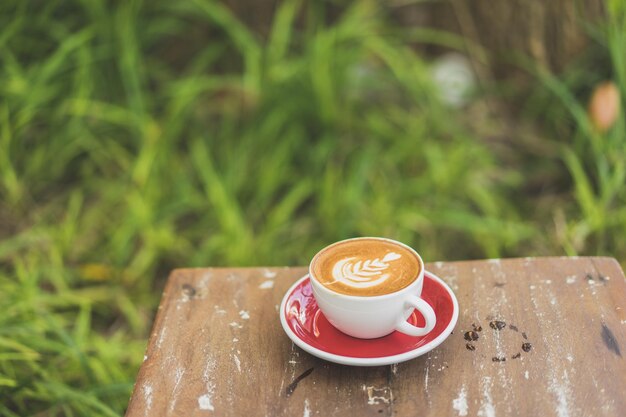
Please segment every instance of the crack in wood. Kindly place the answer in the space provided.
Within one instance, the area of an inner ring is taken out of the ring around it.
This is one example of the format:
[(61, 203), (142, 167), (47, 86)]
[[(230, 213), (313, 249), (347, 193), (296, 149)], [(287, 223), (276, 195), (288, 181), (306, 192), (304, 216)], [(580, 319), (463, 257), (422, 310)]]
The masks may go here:
[(296, 389), (298, 385), (302, 380), (310, 375), (314, 370), (313, 366), (312, 368), (309, 369), (303, 372), (302, 374), (295, 378), (293, 382), (286, 387), (285, 393), (286, 397), (290, 397)]

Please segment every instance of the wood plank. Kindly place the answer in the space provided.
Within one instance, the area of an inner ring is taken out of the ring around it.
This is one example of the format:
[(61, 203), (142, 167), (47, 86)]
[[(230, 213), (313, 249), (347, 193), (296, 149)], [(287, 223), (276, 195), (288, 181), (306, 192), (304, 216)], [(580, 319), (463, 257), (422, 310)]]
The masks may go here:
[[(393, 366), (362, 368), (337, 365), (313, 357), (292, 344), (279, 325), (278, 307), (286, 289), (306, 272), (306, 268), (219, 268), (174, 270), (168, 281), (126, 416), (291, 415), (315, 416), (352, 415), (497, 416), (503, 415), (622, 416), (626, 407), (626, 361), (626, 280), (618, 263), (612, 258), (527, 258), (521, 259), (459, 262), (427, 264), (427, 268), (449, 283), (459, 299), (460, 311), (458, 326), (447, 341), (425, 356)], [(475, 329), (479, 337), (468, 351), (464, 333)], [(496, 320), (507, 324), (500, 331), (489, 326)], [(532, 345), (527, 353), (523, 348), (524, 342)]]

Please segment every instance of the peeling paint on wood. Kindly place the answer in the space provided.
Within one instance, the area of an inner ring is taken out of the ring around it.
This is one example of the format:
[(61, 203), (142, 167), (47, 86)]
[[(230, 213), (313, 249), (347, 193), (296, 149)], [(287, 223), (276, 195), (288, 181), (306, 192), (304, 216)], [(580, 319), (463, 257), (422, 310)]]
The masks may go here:
[(260, 290), (261, 289), (269, 289), (273, 288), (274, 284), (274, 281), (272, 280), (267, 280), (263, 282), (259, 285)]
[[(626, 280), (617, 262), (609, 258), (558, 258), (429, 263), (426, 267), (448, 282), (458, 296), (461, 314), (455, 331), (441, 346), (426, 355), (396, 366), (357, 368), (328, 363), (303, 352), (285, 336), (279, 322), (277, 308), (287, 287), (306, 273), (306, 268), (183, 269), (174, 271), (169, 278), (126, 416), (208, 416), (212, 415), (331, 416), (355, 415), (372, 416), (390, 415), (457, 416), (546, 415), (569, 417), (581, 415), (620, 416), (626, 407), (626, 362), (621, 355), (626, 342)], [(506, 323), (491, 328), (490, 321)], [(493, 362), (493, 357), (507, 360)]]
[(367, 405), (391, 404), (393, 400), (393, 394), (391, 388), (387, 386), (378, 388), (374, 386), (367, 386), (363, 385), (363, 389), (367, 392)]
[(460, 392), (459, 392), (457, 397), (452, 400), (452, 408), (457, 411), (459, 416), (466, 416), (468, 413), (468, 408), (467, 394), (465, 385), (463, 385)]

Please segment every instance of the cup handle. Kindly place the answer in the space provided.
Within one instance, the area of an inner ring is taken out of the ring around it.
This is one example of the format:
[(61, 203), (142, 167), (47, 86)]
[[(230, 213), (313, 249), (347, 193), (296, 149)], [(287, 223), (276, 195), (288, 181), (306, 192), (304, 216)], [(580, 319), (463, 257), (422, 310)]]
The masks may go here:
[(425, 320), (425, 327), (419, 327), (409, 324), (406, 320), (402, 319), (396, 326), (396, 330), (411, 336), (422, 336), (432, 331), (436, 323), (436, 318), (435, 313), (431, 306), (424, 300), (416, 296), (411, 295), (404, 300), (405, 308), (415, 308), (421, 313)]

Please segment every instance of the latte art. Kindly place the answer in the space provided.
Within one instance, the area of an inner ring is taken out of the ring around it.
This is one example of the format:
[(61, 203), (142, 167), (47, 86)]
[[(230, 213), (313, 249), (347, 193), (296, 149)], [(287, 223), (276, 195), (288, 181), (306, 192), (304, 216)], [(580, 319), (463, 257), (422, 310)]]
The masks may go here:
[(381, 259), (379, 259), (351, 262), (357, 258), (353, 257), (340, 260), (334, 265), (332, 274), (335, 280), (355, 288), (367, 288), (379, 285), (388, 279), (390, 275), (382, 272), (389, 268), (389, 263), (402, 257), (394, 252), (390, 252)]
[(416, 253), (409, 248), (396, 242), (380, 238), (359, 238), (339, 242), (324, 249), (315, 256), (311, 264), (311, 272), (315, 279), (324, 286), (332, 291), (348, 295), (365, 296), (373, 296), (387, 294), (397, 291), (407, 286), (417, 278), (421, 270), (421, 261)]

